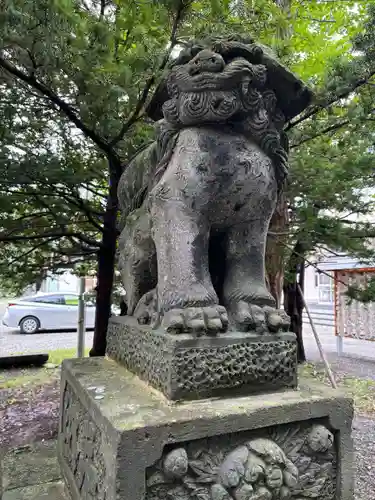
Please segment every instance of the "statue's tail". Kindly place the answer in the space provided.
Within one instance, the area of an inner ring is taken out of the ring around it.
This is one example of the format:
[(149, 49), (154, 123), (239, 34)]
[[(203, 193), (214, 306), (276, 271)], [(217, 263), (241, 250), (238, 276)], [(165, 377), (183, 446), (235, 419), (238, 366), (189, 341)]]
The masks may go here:
[(157, 146), (155, 141), (146, 145), (139, 149), (126, 166), (119, 182), (118, 191), (118, 198), (120, 213), (120, 218), (118, 222), (118, 228), (121, 232), (125, 225), (125, 221), (129, 214), (141, 206), (147, 194), (150, 179), (154, 174), (157, 163)]
[(162, 120), (157, 123), (157, 140), (142, 147), (133, 157), (129, 162), (122, 175), (119, 182), (118, 193), (118, 198), (120, 211), (120, 215), (118, 223), (118, 229), (120, 232), (124, 229), (127, 218), (131, 212), (141, 207), (149, 192), (152, 188), (160, 179), (167, 168), (175, 147), (178, 137), (179, 129)]

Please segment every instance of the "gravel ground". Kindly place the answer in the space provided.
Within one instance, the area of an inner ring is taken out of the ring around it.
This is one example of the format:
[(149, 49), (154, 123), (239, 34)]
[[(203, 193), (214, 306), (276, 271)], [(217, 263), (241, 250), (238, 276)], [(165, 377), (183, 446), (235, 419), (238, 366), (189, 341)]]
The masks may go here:
[[(327, 357), (332, 370), (339, 380), (340, 379), (345, 376), (349, 376), (358, 378), (363, 379), (375, 380), (375, 360), (371, 361), (362, 359), (357, 359), (352, 357), (346, 356), (339, 357), (335, 354), (329, 354)], [(320, 361), (315, 363), (320, 369), (323, 369), (324, 365)], [(375, 500), (375, 493), (374, 495), (374, 500)]]
[[(1, 320), (5, 311), (8, 302), (0, 299), (0, 356), (4, 356), (13, 355), (17, 353), (33, 353), (31, 352), (45, 353), (53, 350), (75, 348), (77, 345), (77, 331), (54, 331), (38, 333), (33, 335), (24, 335), (20, 334), (19, 330), (8, 328), (1, 324)], [(94, 332), (90, 331), (86, 333), (85, 345), (90, 348), (92, 344), (93, 333)]]
[[(0, 355), (11, 355), (20, 352), (46, 352), (57, 349), (72, 348), (77, 346), (77, 332), (73, 331), (66, 332), (60, 331), (39, 333), (34, 335), (22, 335), (17, 331), (7, 328), (0, 324)], [(349, 339), (345, 339), (344, 344), (346, 354), (354, 356), (371, 358), (375, 363), (375, 342), (367, 342)], [(327, 356), (334, 361), (336, 355), (336, 339), (331, 328), (320, 327), (319, 332), (320, 338)], [(305, 324), (304, 329), (304, 342), (308, 360), (313, 362), (319, 361), (320, 357), (315, 340), (309, 327)], [(86, 345), (91, 347), (93, 332), (86, 332)], [(1, 319), (4, 307), (0, 304), (0, 319)]]
[[(375, 415), (356, 415), (353, 424), (353, 431), (352, 435), (354, 443), (355, 455), (355, 500), (375, 500)], [(353, 377), (370, 380), (375, 380), (375, 362), (357, 359), (345, 356), (339, 358), (335, 353), (328, 353), (328, 358), (335, 377), (338, 381), (345, 377)], [(317, 363), (319, 370), (323, 368), (322, 362)]]
[[(356, 415), (353, 424), (353, 431), (352, 435), (354, 443), (355, 455), (355, 500), (375, 500), (375, 415)], [(330, 353), (328, 356), (331, 367), (335, 376), (339, 381), (343, 377), (347, 376), (365, 379), (375, 380), (375, 362), (361, 360), (346, 356), (338, 358), (336, 354)], [(321, 362), (317, 365), (321, 368)]]
[(46, 440), (54, 438), (57, 434), (60, 399), (60, 389), (59, 370), (55, 370), (48, 383), (36, 386), (7, 389), (0, 390), (0, 419), (2, 431), (0, 433), (0, 449), (7, 449), (26, 445), (46, 439)]
[(353, 427), (353, 435), (355, 450), (355, 500), (375, 500), (375, 448), (374, 444), (375, 440), (375, 419), (362, 417), (357, 417), (354, 422)]

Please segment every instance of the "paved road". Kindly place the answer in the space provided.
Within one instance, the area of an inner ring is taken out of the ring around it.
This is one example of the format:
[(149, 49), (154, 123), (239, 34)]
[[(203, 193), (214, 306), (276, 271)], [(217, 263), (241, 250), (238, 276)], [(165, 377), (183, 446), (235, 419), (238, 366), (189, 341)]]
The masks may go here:
[[(2, 327), (2, 331), (0, 328), (0, 356), (12, 355), (22, 353), (22, 354), (35, 352), (42, 353), (46, 353), (55, 350), (60, 349), (77, 348), (77, 332), (50, 332), (31, 335), (21, 335), (19, 331), (15, 331)], [(87, 347), (91, 347), (92, 343), (93, 332), (86, 332), (85, 345)]]
[[(10, 329), (0, 324), (0, 356), (11, 355), (21, 353), (33, 353), (31, 352), (45, 353), (53, 350), (73, 348), (77, 348), (77, 331), (61, 332), (63, 331), (41, 333), (30, 335), (22, 335), (18, 330)], [(86, 332), (85, 343), (85, 347), (91, 347), (92, 343), (93, 331)], [(0, 321), (5, 311), (6, 303), (0, 301)]]
[[(22, 335), (18, 332), (0, 325), (0, 355), (10, 355), (18, 353), (35, 352), (46, 352), (57, 349), (74, 348), (77, 346), (77, 332), (54, 332), (42, 333), (31, 335)], [(344, 352), (350, 356), (368, 358), (375, 362), (375, 342), (370, 342), (348, 339), (344, 339)], [(333, 332), (333, 328), (320, 326), (318, 331), (324, 350), (329, 358), (335, 357), (336, 353), (336, 339)], [(304, 340), (307, 356), (309, 360), (320, 360), (319, 352), (311, 329), (308, 325), (304, 325)], [(92, 342), (93, 332), (86, 332), (85, 346), (91, 347)], [(0, 319), (5, 311), (6, 304), (0, 301)]]
[[(361, 340), (349, 339), (343, 339), (343, 348), (344, 354), (353, 357), (366, 358), (375, 362), (375, 342), (370, 342)], [(336, 357), (337, 352), (336, 339), (333, 328), (329, 327), (318, 326), (316, 328), (325, 352), (329, 358)], [(319, 360), (320, 356), (316, 341), (310, 326), (304, 325), (303, 329), (304, 333), (304, 342), (307, 358), (312, 361)]]

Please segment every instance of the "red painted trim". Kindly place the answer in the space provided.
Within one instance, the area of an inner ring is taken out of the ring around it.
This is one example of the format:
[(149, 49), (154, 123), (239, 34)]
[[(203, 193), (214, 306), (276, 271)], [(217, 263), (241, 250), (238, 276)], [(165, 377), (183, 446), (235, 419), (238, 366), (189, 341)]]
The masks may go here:
[(338, 276), (337, 275), (338, 273), (336, 269), (334, 272), (334, 318), (335, 332), (335, 336), (338, 336), (338, 311), (337, 312), (338, 306), (338, 291), (337, 280)]
[(369, 273), (375, 273), (375, 268), (373, 267), (371, 268), (366, 268), (348, 269), (344, 269), (340, 270), (340, 272), (355, 273), (355, 272), (362, 273), (366, 272)]

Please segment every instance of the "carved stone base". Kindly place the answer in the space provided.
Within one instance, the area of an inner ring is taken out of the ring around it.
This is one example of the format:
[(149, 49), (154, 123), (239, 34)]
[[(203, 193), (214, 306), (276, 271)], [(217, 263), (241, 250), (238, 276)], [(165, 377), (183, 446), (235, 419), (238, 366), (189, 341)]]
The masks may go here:
[(302, 384), (298, 391), (293, 390), (265, 395), (189, 402), (173, 404), (113, 361), (100, 358), (64, 361), (62, 372), (62, 396), (59, 438), (59, 459), (63, 475), (73, 500), (197, 500), (353, 500), (353, 493), (351, 425), (353, 414), (351, 401), (339, 392), (320, 385)]
[(110, 319), (107, 340), (107, 355), (121, 364), (160, 391), (170, 400), (190, 399), (198, 399), (215, 396), (256, 393), (296, 387), (297, 383), (297, 352), (295, 335), (291, 333), (269, 334), (258, 334), (230, 332), (213, 337), (196, 337), (188, 334), (180, 335), (169, 334), (164, 331), (152, 331), (149, 326), (142, 326), (132, 317), (116, 317)]

